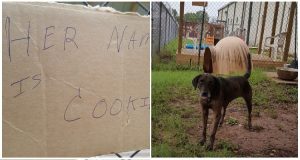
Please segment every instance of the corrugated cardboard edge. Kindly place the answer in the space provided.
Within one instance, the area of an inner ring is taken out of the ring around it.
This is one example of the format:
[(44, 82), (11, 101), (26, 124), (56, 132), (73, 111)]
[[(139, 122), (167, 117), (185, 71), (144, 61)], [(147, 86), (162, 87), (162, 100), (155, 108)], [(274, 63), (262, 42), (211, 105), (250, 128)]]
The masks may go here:
[[(53, 2), (18, 2), (18, 3), (26, 5), (40, 6), (45, 7), (52, 7), (61, 9), (61, 8), (65, 9), (69, 9), (79, 11), (91, 11), (106, 12), (114, 14), (126, 15), (137, 16), (145, 18), (150, 18), (150, 15), (140, 15), (139, 13), (135, 12), (122, 12), (118, 11), (111, 7), (102, 7), (98, 5), (96, 6), (86, 6), (78, 4), (69, 4)], [(7, 2), (10, 3), (12, 2)], [(7, 3), (6, 1), (5, 3)]]

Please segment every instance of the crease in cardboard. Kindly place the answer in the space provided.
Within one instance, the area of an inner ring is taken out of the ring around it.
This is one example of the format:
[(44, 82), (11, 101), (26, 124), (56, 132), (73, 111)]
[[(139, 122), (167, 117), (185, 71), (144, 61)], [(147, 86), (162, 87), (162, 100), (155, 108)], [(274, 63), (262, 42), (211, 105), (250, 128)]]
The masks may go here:
[(40, 141), (29, 133), (24, 131), (21, 129), (17, 127), (8, 121), (4, 119), (3, 122), (7, 124), (8, 126), (16, 131), (17, 131), (21, 134), (27, 137), (28, 137), (39, 146), (41, 147), (46, 156), (46, 147), (41, 144), (42, 142)]
[(79, 88), (75, 86), (71, 83), (66, 81), (57, 79), (53, 77), (49, 77), (49, 79), (60, 82), (69, 86), (77, 90)]
[(49, 79), (59, 82), (71, 87), (72, 88), (76, 89), (77, 90), (80, 88), (81, 91), (84, 91), (94, 96), (99, 97), (95, 92), (84, 88), (79, 86), (74, 85), (70, 82), (64, 81), (66, 80), (61, 80), (54, 77), (49, 77)]

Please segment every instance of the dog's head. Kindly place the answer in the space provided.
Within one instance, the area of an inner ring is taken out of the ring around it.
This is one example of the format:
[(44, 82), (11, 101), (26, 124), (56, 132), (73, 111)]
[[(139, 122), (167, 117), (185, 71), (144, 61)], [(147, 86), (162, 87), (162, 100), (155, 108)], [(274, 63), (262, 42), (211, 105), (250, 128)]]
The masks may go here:
[(203, 103), (210, 103), (213, 97), (217, 94), (218, 94), (219, 90), (219, 86), (220, 86), (218, 79), (214, 76), (210, 74), (206, 73), (202, 74), (204, 75), (199, 75), (194, 78), (192, 82), (193, 85), (196, 90), (198, 88), (200, 92), (199, 91), (200, 101)]

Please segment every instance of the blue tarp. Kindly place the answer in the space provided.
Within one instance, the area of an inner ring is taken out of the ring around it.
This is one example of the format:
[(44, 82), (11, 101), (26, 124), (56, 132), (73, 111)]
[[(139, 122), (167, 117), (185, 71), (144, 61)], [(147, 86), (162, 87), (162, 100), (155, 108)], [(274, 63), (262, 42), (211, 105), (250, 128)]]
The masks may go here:
[[(186, 47), (188, 49), (195, 49), (195, 46), (192, 44), (186, 44), (185, 48)], [(208, 47), (208, 45), (204, 44), (201, 45), (201, 50), (202, 50)], [(196, 45), (196, 49), (198, 49), (198, 45)]]

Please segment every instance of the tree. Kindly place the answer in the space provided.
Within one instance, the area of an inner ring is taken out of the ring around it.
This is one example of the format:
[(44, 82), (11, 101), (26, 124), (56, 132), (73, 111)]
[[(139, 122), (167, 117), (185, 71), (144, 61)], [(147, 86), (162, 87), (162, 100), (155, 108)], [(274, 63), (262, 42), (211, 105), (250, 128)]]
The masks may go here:
[[(184, 20), (187, 22), (191, 22), (202, 23), (202, 15), (203, 11), (199, 11), (195, 13), (189, 12), (190, 13), (185, 13), (184, 16)], [(208, 22), (209, 21), (209, 17), (206, 11), (204, 17), (204, 22)]]
[(176, 9), (172, 9), (172, 13), (175, 18), (177, 17), (178, 13)]

